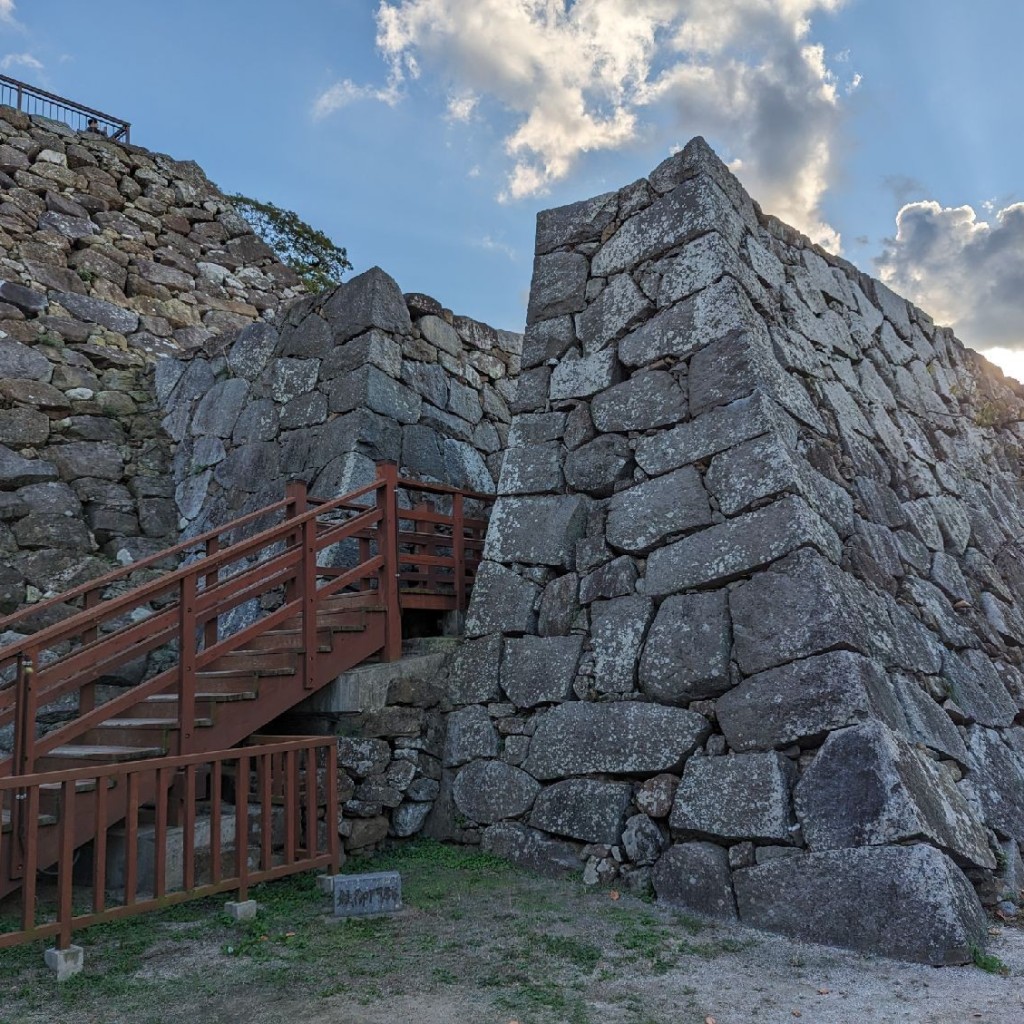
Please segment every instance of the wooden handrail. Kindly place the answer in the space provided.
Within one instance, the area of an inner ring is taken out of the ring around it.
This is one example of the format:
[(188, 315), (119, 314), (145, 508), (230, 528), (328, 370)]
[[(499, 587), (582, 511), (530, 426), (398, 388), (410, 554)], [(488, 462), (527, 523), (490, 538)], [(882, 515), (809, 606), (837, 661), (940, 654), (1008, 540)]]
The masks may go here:
[[(489, 501), (491, 496), (399, 478), (395, 464), (381, 463), (374, 482), (327, 501), (311, 502), (302, 483), (291, 484), (284, 499), (51, 600), (52, 605), (85, 595), (86, 607), (68, 618), (0, 648), (0, 667), (15, 666), (15, 685), (0, 691), (0, 725), (15, 722), (15, 759), (0, 768), (21, 776), (32, 771), (37, 759), (152, 694), (176, 693), (178, 753), (187, 754), (193, 741), (197, 672), (295, 615), (300, 620), (303, 686), (310, 691), (316, 683), (317, 615), (321, 602), (347, 589), (377, 590), (370, 602), (384, 610), (384, 659), (401, 657), (402, 592), (448, 594), (455, 607), (463, 609), (479, 557), (485, 520), (464, 517), (464, 497)], [(178, 647), (177, 665), (100, 705), (95, 702), (94, 682), (119, 666), (176, 641)], [(199, 558), (105, 601), (102, 589), (140, 567), (199, 548)], [(285, 600), (250, 624), (222, 638), (219, 632), (221, 617), (240, 605), (278, 592), (284, 587)], [(35, 738), (36, 710), (77, 692), (82, 693), (75, 718), (44, 737)], [(398, 508), (398, 491), (417, 490), (453, 495), (452, 514), (438, 513), (429, 502), (410, 509)], [(320, 553), (345, 541), (358, 542), (360, 556), (354, 567), (337, 569), (318, 565)], [(284, 512), (283, 520), (224, 546), (220, 541), (265, 517)], [(348, 518), (323, 521), (331, 513), (345, 513)], [(114, 629), (104, 634), (101, 627), (116, 620)]]

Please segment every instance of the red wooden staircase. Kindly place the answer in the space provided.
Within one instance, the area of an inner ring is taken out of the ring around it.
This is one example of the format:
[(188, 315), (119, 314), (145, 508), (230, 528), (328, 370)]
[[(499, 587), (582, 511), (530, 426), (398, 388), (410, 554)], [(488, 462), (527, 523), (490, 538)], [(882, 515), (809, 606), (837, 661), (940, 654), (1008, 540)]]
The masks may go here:
[[(302, 483), (290, 485), (284, 500), (0, 621), (0, 632), (17, 629), (31, 616), (65, 611), (67, 618), (0, 649), (0, 729), (14, 725), (13, 756), (0, 761), (0, 900), (24, 885), (34, 893), (36, 871), (70, 859), (72, 852), (92, 840), (104, 844), (108, 827), (128, 817), (130, 834), (142, 810), (166, 829), (178, 813), (194, 814), (194, 799), (181, 804), (180, 793), (196, 784), (196, 766), (206, 762), (220, 773), (228, 752), (342, 673), (369, 659), (393, 660), (401, 656), (403, 610), (464, 610), (482, 552), (487, 496), (399, 478), (395, 465), (381, 464), (375, 482), (330, 501), (313, 502)], [(232, 752), (270, 797), (273, 756), (253, 747), (252, 756)], [(127, 688), (109, 685), (118, 670), (143, 658), (154, 668), (143, 682)], [(17, 933), (0, 934), (0, 946), (12, 944)]]

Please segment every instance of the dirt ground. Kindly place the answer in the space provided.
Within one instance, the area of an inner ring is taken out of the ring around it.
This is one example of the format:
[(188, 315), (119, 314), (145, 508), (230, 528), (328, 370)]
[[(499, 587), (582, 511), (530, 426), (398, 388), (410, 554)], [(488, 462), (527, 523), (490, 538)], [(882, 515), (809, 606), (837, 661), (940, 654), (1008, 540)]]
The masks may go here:
[(426, 1024), (707, 1024), (781, 1024), (799, 1019), (810, 1024), (947, 1024), (980, 1021), (992, 1024), (1024, 1024), (1024, 929), (994, 928), (985, 971), (975, 966), (935, 969), (868, 957), (693, 918), (611, 889), (587, 889), (578, 882), (542, 880), (475, 853), (422, 843), (353, 868), (402, 871), (406, 909), (392, 918), (341, 922), (325, 917), (325, 901), (307, 876), (257, 890), (262, 910), (251, 926), (230, 926), (214, 902), (191, 904), (166, 913), (93, 929), (76, 938), (86, 948), (86, 971), (58, 987), (41, 966), (41, 946), (0, 953), (0, 1024)]

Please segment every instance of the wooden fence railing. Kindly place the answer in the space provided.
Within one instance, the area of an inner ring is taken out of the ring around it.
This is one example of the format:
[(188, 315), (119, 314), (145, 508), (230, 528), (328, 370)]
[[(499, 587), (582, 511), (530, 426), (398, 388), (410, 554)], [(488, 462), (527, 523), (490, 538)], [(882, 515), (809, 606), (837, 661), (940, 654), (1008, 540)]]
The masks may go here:
[[(336, 740), (332, 737), (309, 737), (262, 743), (237, 749), (0, 779), (0, 827), (15, 841), (0, 845), (20, 864), (0, 864), (0, 874), (13, 869), (24, 881), (14, 898), (20, 903), (17, 920), (0, 921), (0, 949), (55, 935), (58, 948), (68, 947), (73, 930), (234, 889), (244, 901), (250, 885), (321, 867), (336, 872), (339, 860)], [(46, 830), (55, 831), (60, 851), (53, 881), (38, 878), (35, 851), (43, 845)], [(74, 859), (78, 830), (91, 826), (95, 833), (89, 869)], [(115, 835), (109, 828), (123, 820)], [(115, 837), (120, 849), (110, 849)]]

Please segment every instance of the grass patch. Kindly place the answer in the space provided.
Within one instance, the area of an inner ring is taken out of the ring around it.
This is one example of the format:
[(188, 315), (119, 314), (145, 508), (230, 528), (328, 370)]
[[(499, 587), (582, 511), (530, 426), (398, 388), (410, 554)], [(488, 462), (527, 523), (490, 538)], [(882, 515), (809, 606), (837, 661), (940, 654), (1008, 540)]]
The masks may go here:
[(980, 947), (973, 944), (970, 948), (973, 964), (979, 969), (990, 974), (1006, 976), (1010, 973), (1008, 966), (997, 956), (987, 953)]

